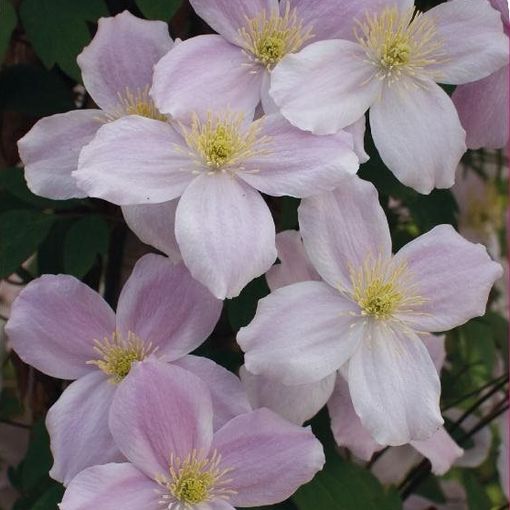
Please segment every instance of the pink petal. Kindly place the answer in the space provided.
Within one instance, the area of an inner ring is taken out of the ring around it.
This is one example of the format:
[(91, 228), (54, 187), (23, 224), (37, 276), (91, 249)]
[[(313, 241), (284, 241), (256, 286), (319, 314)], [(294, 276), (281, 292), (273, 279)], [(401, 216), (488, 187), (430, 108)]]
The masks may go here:
[(336, 377), (334, 373), (315, 383), (288, 386), (266, 377), (250, 373), (243, 365), (240, 369), (240, 377), (251, 404), (254, 409), (265, 407), (273, 411), (291, 422), (301, 425), (306, 421), (314, 417), (325, 405), (332, 393)]
[(51, 448), (54, 460), (53, 466), (50, 472), (50, 476), (66, 485), (79, 473), (90, 466), (116, 461), (122, 461), (123, 457), (113, 441), (108, 425), (108, 418), (110, 407), (116, 388), (114, 384), (110, 383), (102, 372), (96, 371), (72, 383), (50, 409), (47, 414), (46, 423), (51, 439)]
[(306, 384), (320, 381), (334, 372), (349, 359), (361, 340), (358, 330), (350, 327), (354, 318), (350, 315), (353, 305), (332, 288), (322, 282), (303, 282), (281, 288), (259, 301), (255, 317), (251, 323), (239, 331), (237, 341), (245, 353), (246, 368), (254, 374), (261, 375), (289, 385)]
[(129, 463), (119, 464), (111, 463), (105, 465), (92, 467), (79, 474), (70, 484), (65, 494), (62, 502), (59, 506), (60, 510), (89, 510), (94, 507), (100, 510), (141, 510), (161, 510), (160, 497), (161, 487)]
[(118, 205), (134, 205), (166, 202), (180, 196), (193, 178), (194, 163), (189, 157), (185, 148), (181, 151), (179, 147), (184, 143), (180, 135), (167, 123), (134, 115), (121, 118), (102, 127), (93, 141), (82, 150), (77, 171), (73, 173), (80, 187), (93, 197), (102, 198)]
[(391, 254), (391, 238), (386, 217), (379, 203), (376, 189), (372, 184), (353, 176), (345, 178), (335, 191), (303, 200), (298, 210), (301, 233), (307, 253), (312, 264), (325, 281), (335, 288), (349, 289), (352, 285), (351, 278), (351, 268), (362, 267), (369, 257), (387, 259)]
[(354, 144), (353, 149), (355, 153), (358, 158), (360, 163), (365, 163), (370, 159), (364, 148), (364, 140), (366, 128), (366, 119), (364, 114), (359, 120), (348, 126), (344, 128), (344, 131), (352, 135)]
[(266, 274), (266, 279), (271, 290), (273, 291), (281, 287), (295, 283), (315, 280), (320, 281), (320, 277), (309, 261), (303, 245), (300, 233), (297, 231), (290, 230), (281, 232), (276, 235), (276, 246), (280, 263), (272, 266)]
[(84, 85), (94, 100), (104, 111), (113, 112), (119, 108), (121, 97), (128, 91), (134, 94), (147, 90), (152, 81), (153, 67), (171, 48), (173, 44), (168, 32), (168, 24), (158, 21), (148, 21), (137, 18), (126, 10), (117, 16), (99, 19), (97, 32), (92, 41), (76, 59), (82, 71)]
[(189, 353), (205, 341), (215, 327), (222, 309), (222, 303), (218, 300), (203, 286), (193, 278), (183, 263), (174, 263), (164, 256), (148, 254), (138, 260), (120, 295), (117, 310), (117, 325), (119, 330), (125, 334), (132, 332), (145, 341), (157, 348), (156, 355), (170, 361)]
[(412, 440), (422, 440), (431, 437), (443, 423), (439, 407), (440, 385), (438, 374), (426, 349), (419, 337), (408, 328), (397, 329), (387, 325), (368, 324), (365, 331), (364, 340), (349, 362), (348, 381), (354, 407), (364, 426), (378, 443), (395, 446), (405, 444)]
[(65, 379), (76, 379), (95, 370), (94, 366), (86, 363), (97, 358), (97, 354), (94, 350), (94, 340), (102, 340), (106, 336), (111, 336), (115, 329), (115, 316), (108, 304), (95, 292), (83, 283), (71, 276), (65, 275), (45, 275), (29, 283), (13, 304), (11, 315), (5, 329), (12, 347), (22, 360), (43, 372), (54, 377)]
[(245, 112), (247, 118), (251, 116), (260, 100), (260, 94), (263, 72), (252, 73), (248, 58), (238, 46), (232, 45), (219, 35), (201, 35), (180, 43), (157, 64), (154, 71), (154, 80), (151, 94), (159, 110), (178, 119), (187, 120), (192, 112), (205, 113), (212, 110), (217, 111), (228, 109)]
[(311, 44), (298, 53), (286, 56), (272, 72), (270, 95), (281, 110), (282, 115), (298, 128), (318, 134), (331, 134), (357, 121), (374, 102), (380, 93), (382, 83), (374, 77), (374, 69), (366, 60), (365, 50), (357, 43), (341, 40), (329, 40)]
[(420, 337), (428, 351), (431, 358), (435, 366), (438, 373), (440, 374), (446, 358), (446, 354), (445, 343), (446, 335), (421, 334)]
[(187, 370), (155, 360), (146, 360), (133, 366), (129, 374), (120, 384), (114, 398), (110, 414), (110, 428), (115, 441), (122, 452), (134, 465), (151, 478), (168, 473), (170, 455), (183, 458), (194, 450), (203, 454), (208, 452), (212, 437), (212, 425), (213, 413), (210, 395), (205, 383)]
[(249, 403), (240, 380), (231, 372), (209, 359), (203, 357), (188, 355), (174, 362), (178, 366), (193, 373), (205, 382), (210, 391), (212, 400), (214, 414), (213, 423), (214, 430), (219, 429), (229, 421), (236, 416), (250, 411), (251, 407)]
[(276, 258), (274, 223), (269, 210), (259, 193), (243, 182), (226, 174), (219, 173), (214, 175), (203, 174), (196, 178), (183, 195), (178, 205), (176, 215), (176, 237), (184, 261), (194, 278), (201, 282), (219, 299), (230, 298), (238, 295), (246, 284), (256, 277), (264, 273), (272, 264)]
[(182, 259), (180, 253), (175, 236), (175, 216), (178, 200), (161, 203), (162, 204), (138, 205), (126, 206), (122, 207), (123, 216), (128, 226), (138, 237), (144, 243), (154, 247), (167, 255), (172, 262), (178, 262)]
[[(401, 446), (393, 447), (384, 452), (374, 463), (372, 467), (372, 471), (382, 484), (389, 485), (396, 485), (403, 480), (409, 471), (422, 460), (421, 455), (409, 444)], [(423, 510), (430, 510), (427, 506)]]
[(215, 434), (212, 447), (222, 455), (221, 467), (233, 469), (229, 475), (233, 480), (229, 487), (237, 492), (228, 501), (236, 506), (254, 506), (274, 504), (282, 501), (291, 496), (299, 486), (311, 480), (324, 464), (325, 460), (322, 446), (310, 430), (292, 424), (267, 409), (260, 409), (233, 419)]
[(273, 196), (283, 196), (304, 197), (313, 196), (324, 191), (331, 191), (339, 185), (345, 175), (356, 173), (359, 167), (358, 159), (353, 150), (352, 136), (343, 132), (328, 136), (317, 136), (300, 130), (294, 127), (280, 115), (276, 114), (261, 119), (262, 126), (260, 136), (267, 136), (270, 140), (264, 148), (265, 152), (249, 159), (243, 164), (243, 168), (239, 175), (243, 180), (260, 191)]
[(395, 257), (395, 263), (406, 265), (416, 287), (415, 291), (423, 298), (424, 303), (416, 309), (415, 313), (402, 314), (401, 319), (414, 328), (421, 331), (446, 331), (462, 324), (474, 317), (484, 315), (489, 293), (495, 281), (503, 275), (503, 269), (499, 264), (491, 260), (485, 247), (479, 244), (473, 244), (463, 238), (449, 225), (440, 225), (403, 247)]
[(104, 114), (99, 110), (77, 110), (44, 118), (38, 121), (26, 135), (18, 141), (18, 146), (20, 157), (25, 167), (25, 176), (29, 188), (34, 194), (53, 199), (64, 199), (85, 197), (86, 193), (78, 188), (75, 178), (70, 174), (77, 169), (79, 155), (82, 148), (91, 141), (105, 120)]
[(464, 132), (453, 104), (448, 96), (439, 86), (432, 82), (410, 83), (406, 81), (400, 85), (395, 83), (385, 87), (381, 99), (374, 104), (370, 111), (370, 122), (374, 141), (381, 157), (387, 166), (402, 183), (413, 188), (420, 193), (427, 194), (435, 188), (448, 188), (453, 185), (457, 166), (466, 149)]

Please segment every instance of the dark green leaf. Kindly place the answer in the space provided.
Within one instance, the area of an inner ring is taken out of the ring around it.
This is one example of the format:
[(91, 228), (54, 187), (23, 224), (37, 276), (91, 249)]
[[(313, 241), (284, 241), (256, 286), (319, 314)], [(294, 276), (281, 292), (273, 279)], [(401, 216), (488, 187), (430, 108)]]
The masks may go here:
[(31, 510), (58, 510), (58, 505), (61, 501), (64, 493), (64, 488), (60, 485), (54, 484), (49, 487), (35, 503), (31, 508)]
[(177, 11), (182, 4), (182, 0), (136, 0), (136, 3), (145, 17), (149, 19), (169, 21)]
[(490, 500), (483, 487), (474, 474), (465, 470), (462, 473), (463, 482), (466, 492), (469, 510), (490, 510), (492, 506)]
[(263, 275), (251, 282), (244, 288), (239, 296), (231, 300), (227, 300), (227, 312), (228, 318), (233, 330), (237, 331), (242, 327), (246, 326), (254, 317), (259, 299), (265, 296), (269, 293), (269, 289)]
[(32, 430), (31, 437), (27, 453), (23, 462), (21, 481), (24, 492), (32, 491), (41, 481), (47, 477), (53, 462), (49, 444), (49, 438), (43, 419), (34, 424)]
[(17, 18), (15, 10), (9, 0), (0, 0), (0, 63), (3, 62), (4, 57), (9, 45), (12, 33), (16, 27), (17, 23)]

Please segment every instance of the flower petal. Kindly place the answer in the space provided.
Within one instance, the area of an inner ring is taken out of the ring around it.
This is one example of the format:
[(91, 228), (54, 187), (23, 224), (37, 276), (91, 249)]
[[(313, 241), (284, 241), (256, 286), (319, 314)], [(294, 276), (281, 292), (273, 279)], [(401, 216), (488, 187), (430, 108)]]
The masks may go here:
[(251, 374), (243, 365), (240, 369), (240, 377), (253, 409), (264, 407), (273, 411), (289, 421), (300, 425), (312, 418), (323, 408), (331, 395), (335, 383), (336, 373), (331, 374), (322, 380), (313, 383), (289, 386), (263, 376)]
[(290, 423), (267, 409), (261, 409), (240, 416), (232, 420), (215, 434), (212, 447), (221, 454), (221, 467), (233, 469), (230, 475), (233, 481), (228, 487), (238, 492), (228, 500), (234, 505), (243, 507), (274, 504), (282, 501), (291, 496), (299, 486), (311, 480), (324, 464), (325, 460), (322, 445), (315, 437), (309, 428), (305, 429)]
[(176, 237), (184, 261), (194, 278), (204, 284), (219, 299), (229, 298), (237, 296), (248, 282), (264, 273), (272, 264), (276, 258), (274, 223), (269, 210), (259, 193), (243, 182), (226, 174), (207, 175), (203, 173), (189, 186), (179, 202), (176, 214)]
[(147, 254), (138, 260), (120, 295), (117, 310), (117, 328), (126, 335), (130, 331), (157, 348), (156, 354), (166, 360), (171, 361), (189, 353), (203, 343), (215, 327), (222, 309), (222, 303), (218, 300), (202, 285), (193, 278), (183, 263), (174, 263), (164, 256), (153, 254)]
[(124, 459), (114, 442), (108, 426), (108, 419), (110, 407), (116, 388), (114, 384), (110, 383), (102, 372), (96, 371), (72, 383), (50, 409), (47, 414), (46, 423), (51, 439), (51, 448), (54, 460), (53, 466), (50, 472), (50, 476), (66, 485), (79, 473), (88, 467), (111, 462), (120, 461)]
[(370, 123), (375, 144), (383, 161), (399, 180), (404, 184), (411, 187), (420, 193), (427, 194), (435, 188), (448, 188), (453, 185), (457, 166), (466, 149), (465, 142), (465, 134), (453, 104), (445, 92), (433, 82), (428, 81), (417, 84), (409, 84), (405, 86), (394, 83), (390, 86), (385, 86), (381, 99), (374, 104), (370, 111)]
[(111, 336), (115, 329), (115, 314), (100, 295), (74, 277), (66, 275), (45, 275), (33, 281), (23, 289), (13, 305), (10, 318), (6, 325), (6, 331), (11, 345), (22, 360), (43, 372), (54, 377), (65, 379), (76, 379), (97, 369), (92, 365), (86, 362), (97, 358), (97, 354), (94, 350), (94, 340), (101, 340), (106, 336)]
[(209, 359), (203, 357), (188, 355), (174, 362), (178, 366), (193, 373), (205, 382), (210, 391), (212, 400), (214, 416), (213, 421), (213, 426), (214, 430), (218, 430), (229, 421), (236, 416), (249, 412), (251, 408), (241, 382), (238, 377), (231, 372)]
[(449, 225), (440, 225), (406, 245), (395, 255), (395, 263), (406, 265), (416, 288), (415, 292), (423, 298), (424, 303), (413, 313), (402, 314), (400, 318), (415, 329), (423, 331), (446, 331), (462, 324), (470, 319), (484, 314), (489, 293), (495, 281), (502, 276), (503, 272), (501, 265), (491, 260), (484, 246), (467, 241)]
[(111, 112), (118, 110), (122, 96), (128, 91), (133, 94), (147, 92), (152, 81), (153, 67), (172, 47), (173, 43), (168, 32), (168, 25), (160, 21), (149, 21), (140, 19), (125, 11), (117, 16), (99, 19), (97, 32), (90, 44), (84, 49), (77, 59), (78, 64), (82, 71), (84, 85), (96, 103), (104, 110)]
[(99, 110), (90, 109), (73, 111), (44, 118), (38, 121), (26, 135), (18, 141), (18, 146), (20, 157), (25, 167), (25, 177), (29, 188), (34, 194), (53, 199), (84, 198), (87, 194), (78, 187), (75, 178), (70, 174), (77, 169), (79, 154), (83, 147), (91, 141), (104, 121), (104, 114)]
[(379, 444), (395, 446), (405, 444), (413, 440), (423, 440), (432, 436), (443, 423), (439, 407), (440, 385), (439, 377), (428, 352), (420, 338), (408, 328), (398, 329), (387, 324), (367, 323), (364, 340), (349, 362), (348, 379), (350, 391), (354, 407), (364, 426)]
[(303, 200), (298, 210), (300, 229), (306, 251), (312, 264), (325, 281), (336, 288), (350, 289), (351, 285), (351, 269), (361, 267), (369, 257), (387, 259), (391, 256), (391, 239), (387, 220), (383, 210), (379, 203), (377, 191), (372, 184), (355, 176), (345, 178), (335, 191)]
[(297, 127), (318, 134), (331, 134), (357, 121), (375, 101), (380, 93), (381, 83), (374, 75), (374, 67), (367, 63), (364, 49), (356, 43), (342, 40), (330, 40), (313, 43), (297, 53), (286, 56), (275, 68), (272, 73), (270, 95), (281, 110), (281, 114)]
[(161, 510), (161, 504), (159, 504), (161, 487), (149, 479), (141, 472), (129, 463), (117, 464), (113, 463), (104, 465), (91, 467), (78, 475), (70, 484), (59, 506), (60, 510), (90, 510), (90, 508), (97, 508), (103, 510), (141, 510)]
[(361, 340), (358, 329), (350, 327), (354, 319), (350, 314), (354, 306), (332, 288), (322, 282), (303, 282), (281, 288), (259, 301), (255, 317), (251, 323), (239, 331), (237, 341), (245, 353), (246, 368), (251, 372), (290, 385), (304, 384), (317, 382), (334, 372), (349, 359)]
[(359, 120), (348, 126), (344, 128), (344, 132), (351, 134), (353, 138), (353, 149), (358, 158), (360, 163), (365, 163), (370, 159), (364, 148), (364, 140), (366, 128), (366, 119), (364, 114)]
[(229, 43), (219, 35), (201, 35), (180, 43), (157, 64), (154, 71), (154, 79), (151, 95), (160, 111), (177, 119), (188, 120), (192, 112), (203, 114), (211, 110), (218, 111), (227, 109), (245, 112), (248, 119), (252, 115), (260, 99), (263, 72), (251, 72), (250, 61), (240, 48)]
[[(377, 458), (373, 464), (372, 469), (373, 474), (377, 477), (380, 482), (385, 485), (398, 485), (406, 476), (412, 468), (418, 464), (422, 458), (420, 454), (409, 444), (389, 448), (384, 454)], [(427, 505), (422, 510), (430, 510)], [(406, 505), (406, 510), (408, 510)]]
[(437, 370), (438, 374), (440, 374), (446, 358), (446, 352), (445, 345), (446, 335), (421, 334), (420, 337), (428, 351), (431, 358)]
[(166, 202), (180, 196), (194, 177), (192, 171), (196, 169), (186, 151), (180, 151), (179, 147), (183, 142), (181, 136), (167, 123), (134, 115), (125, 117), (105, 125), (98, 132), (94, 140), (81, 151), (78, 171), (73, 173), (80, 187), (93, 197), (102, 198), (118, 205), (134, 205)]
[(122, 207), (123, 216), (128, 226), (138, 237), (144, 243), (154, 247), (167, 255), (172, 262), (178, 262), (182, 259), (180, 253), (175, 236), (175, 216), (178, 200), (172, 200), (161, 204), (139, 205), (126, 206)]
[(193, 374), (179, 367), (153, 360), (146, 360), (133, 366), (128, 376), (120, 383), (114, 398), (110, 413), (110, 429), (115, 441), (122, 452), (132, 463), (153, 480), (156, 476), (167, 474), (170, 456), (174, 455), (182, 459), (195, 450), (200, 454), (207, 454), (212, 440), (212, 425), (213, 413), (210, 395), (205, 383)]
[(282, 196), (305, 197), (312, 196), (324, 191), (331, 191), (339, 185), (346, 174), (356, 174), (359, 167), (359, 161), (353, 150), (352, 136), (342, 131), (335, 135), (317, 136), (297, 129), (277, 113), (260, 120), (262, 124), (260, 136), (268, 137), (268, 143), (264, 147), (264, 153), (253, 157), (243, 163), (243, 168), (238, 175), (246, 182), (260, 191), (273, 196)]
[(487, 0), (450, 0), (429, 10), (424, 16), (431, 19), (435, 23), (438, 32), (437, 37), (442, 43), (442, 51), (446, 54), (441, 61), (430, 68), (438, 73), (438, 81), (442, 83), (455, 84), (467, 83), (484, 78), (508, 64), (509, 52), (509, 45), (508, 38), (504, 33), (500, 13), (492, 7)]

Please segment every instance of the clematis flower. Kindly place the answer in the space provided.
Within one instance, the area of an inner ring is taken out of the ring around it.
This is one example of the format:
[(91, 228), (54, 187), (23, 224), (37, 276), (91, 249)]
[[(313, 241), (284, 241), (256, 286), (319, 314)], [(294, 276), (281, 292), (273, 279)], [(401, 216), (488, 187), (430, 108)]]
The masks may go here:
[[(138, 207), (127, 213), (129, 223), (142, 238), (150, 241), (161, 238), (155, 245), (163, 249), (172, 245), (173, 229), (184, 262), (194, 277), (206, 286), (217, 298), (236, 297), (247, 283), (267, 270), (276, 259), (275, 228), (270, 211), (258, 191), (274, 196), (288, 195), (304, 197), (335, 188), (345, 175), (355, 173), (359, 166), (353, 147), (352, 136), (343, 132), (330, 136), (320, 137), (298, 130), (277, 114), (261, 118), (253, 122), (241, 112), (194, 113), (190, 124), (176, 123), (172, 125), (138, 116), (125, 117), (102, 127), (93, 141), (82, 150), (78, 170), (73, 173), (80, 187), (91, 196), (102, 198), (119, 205)], [(177, 207), (169, 203), (180, 196)]]
[(88, 92), (100, 109), (83, 109), (55, 115), (40, 120), (18, 143), (20, 157), (25, 166), (25, 176), (29, 187), (35, 194), (54, 199), (68, 199), (74, 197), (85, 197), (86, 193), (78, 187), (71, 174), (77, 168), (79, 155), (83, 146), (90, 142), (103, 124), (126, 115), (135, 114), (158, 120), (166, 120), (166, 116), (158, 112), (148, 94), (153, 74), (153, 65), (173, 47), (166, 23), (139, 19), (125, 11), (117, 16), (99, 19), (97, 32), (91, 42), (78, 57), (78, 64), (81, 69), (83, 82)]
[(448, 188), (453, 186), (456, 166), (466, 149), (465, 134), (452, 101), (436, 83), (457, 84), (472, 82), (487, 77), (508, 63), (508, 40), (504, 33), (499, 13), (491, 7), (487, 0), (451, 0), (422, 13), (415, 11), (413, 0), (353, 0), (346, 3), (358, 3), (358, 16), (352, 17), (336, 16), (335, 20), (349, 35), (342, 39), (315, 42), (297, 53), (286, 56), (272, 71), (270, 94), (284, 116), (295, 126), (320, 134), (330, 134), (355, 122), (369, 109), (372, 136), (382, 159), (400, 181), (426, 195), (434, 188)]
[(309, 481), (322, 467), (325, 461), (322, 446), (310, 430), (293, 425), (266, 409), (259, 410), (238, 416), (213, 433), (211, 401), (207, 386), (195, 376), (177, 367), (165, 366), (147, 360), (134, 367), (115, 396), (110, 415), (110, 425), (114, 439), (129, 462), (92, 467), (79, 474), (70, 484), (60, 506), (61, 510), (84, 510), (95, 506), (104, 510), (138, 510), (142, 507), (146, 510), (234, 510), (234, 506), (245, 507), (273, 504), (286, 499), (301, 485)]
[[(509, 77), (510, 69), (508, 62), (505, 66), (489, 76), (478, 81), (458, 86), (451, 97), (457, 109), (462, 124), (466, 132), (466, 146), (471, 149), (488, 148), (502, 148), (507, 145), (509, 134), (508, 122), (509, 108)], [(506, 0), (490, 0), (491, 5), (500, 12), (506, 36), (510, 35), (510, 26), (508, 4)]]
[(437, 371), (426, 348), (418, 335), (430, 332), (446, 331), (484, 313), (489, 292), (494, 282), (502, 273), (501, 266), (490, 260), (484, 247), (470, 243), (457, 234), (450, 225), (441, 225), (408, 244), (395, 255), (391, 255), (391, 240), (386, 217), (377, 200), (377, 192), (371, 184), (351, 175), (334, 191), (303, 200), (299, 209), (299, 221), (306, 251), (310, 260), (325, 282), (309, 281), (286, 286), (260, 300), (254, 320), (239, 332), (237, 339), (245, 354), (245, 366), (251, 373), (268, 377), (289, 385), (317, 382), (346, 365), (349, 389), (355, 411), (370, 434), (379, 444), (398, 445), (429, 438), (443, 423), (439, 408), (440, 383)]
[(250, 409), (238, 378), (208, 359), (187, 355), (209, 336), (219, 317), (222, 305), (204, 287), (193, 279), (182, 263), (174, 264), (165, 257), (149, 253), (139, 260), (121, 293), (116, 315), (100, 295), (74, 277), (63, 275), (45, 275), (31, 282), (20, 294), (14, 304), (6, 329), (11, 345), (24, 362), (53, 377), (75, 380), (47, 414), (47, 425), (51, 438), (51, 446), (55, 462), (51, 472), (52, 477), (67, 484), (77, 473), (89, 466), (120, 459), (120, 454), (111, 437), (107, 421), (112, 398), (135, 362), (147, 358), (154, 358), (163, 363), (171, 362), (197, 374), (210, 385), (216, 413), (215, 424), (218, 428), (228, 419)]

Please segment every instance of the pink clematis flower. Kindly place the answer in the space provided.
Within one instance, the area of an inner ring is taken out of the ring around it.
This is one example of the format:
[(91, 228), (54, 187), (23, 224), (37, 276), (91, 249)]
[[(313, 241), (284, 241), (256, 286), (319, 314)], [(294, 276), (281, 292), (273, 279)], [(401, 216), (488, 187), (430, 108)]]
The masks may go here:
[[(510, 68), (508, 64), (484, 79), (457, 87), (452, 96), (453, 101), (457, 109), (462, 125), (466, 131), (466, 146), (471, 149), (488, 148), (502, 148), (507, 145), (509, 136), (508, 120), (509, 116), (509, 80)], [(507, 0), (490, 0), (491, 5), (500, 12), (508, 45), (508, 36), (510, 32), (510, 26), (508, 4)]]
[(110, 413), (110, 425), (114, 439), (129, 463), (95, 466), (84, 471), (71, 482), (60, 506), (60, 510), (86, 510), (95, 507), (105, 510), (140, 510), (234, 510), (234, 506), (245, 507), (273, 504), (286, 499), (301, 485), (309, 481), (322, 467), (325, 461), (322, 446), (309, 429), (304, 429), (289, 423), (267, 409), (262, 409), (237, 416), (213, 434), (211, 401), (207, 386), (195, 376), (177, 367), (165, 366), (147, 360), (134, 367), (116, 394)]
[(12, 347), (24, 361), (52, 377), (77, 380), (68, 387), (46, 417), (55, 462), (51, 472), (52, 477), (67, 484), (78, 472), (89, 466), (119, 459), (120, 454), (111, 437), (107, 423), (108, 411), (113, 397), (131, 368), (133, 362), (151, 357), (162, 363), (171, 362), (197, 374), (210, 384), (216, 412), (215, 425), (219, 427), (230, 418), (250, 409), (238, 378), (209, 359), (187, 355), (207, 338), (217, 322), (221, 309), (221, 302), (216, 299), (199, 283), (194, 280), (182, 263), (174, 264), (165, 257), (149, 254), (139, 260), (120, 294), (116, 315), (100, 295), (74, 277), (63, 275), (45, 275), (31, 282), (20, 294), (14, 304), (6, 329)]
[(436, 368), (419, 334), (448, 330), (484, 313), (489, 292), (494, 282), (502, 273), (501, 266), (490, 259), (484, 247), (467, 242), (448, 225), (441, 225), (402, 248), (396, 255), (391, 255), (391, 240), (386, 217), (378, 202), (376, 189), (369, 183), (352, 176), (344, 179), (342, 185), (334, 191), (303, 200), (299, 210), (299, 221), (308, 257), (325, 282), (311, 281), (298, 283), (281, 288), (260, 301), (254, 321), (238, 333), (238, 342), (245, 352), (245, 367), (252, 373), (274, 379), (290, 386), (320, 381), (345, 365), (353, 405), (365, 428), (379, 444), (396, 445), (430, 438), (443, 422), (439, 408), (440, 383)]
[(499, 13), (491, 7), (487, 0), (449, 0), (424, 13), (415, 12), (413, 0), (347, 0), (347, 4), (357, 3), (357, 16), (351, 17), (336, 16), (336, 22), (344, 27), (345, 38), (312, 43), (298, 53), (286, 56), (272, 71), (270, 95), (290, 122), (302, 129), (321, 134), (332, 133), (355, 122), (370, 108), (370, 122), (373, 139), (384, 162), (401, 182), (422, 193), (430, 193), (433, 188), (448, 188), (453, 186), (456, 166), (466, 149), (465, 134), (452, 101), (436, 83), (459, 84), (482, 79), (508, 64), (508, 40), (504, 33)]
[(40, 120), (18, 143), (20, 156), (25, 166), (25, 176), (29, 187), (35, 194), (54, 199), (66, 199), (74, 197), (85, 197), (86, 193), (78, 187), (71, 173), (77, 168), (79, 155), (83, 146), (90, 142), (103, 124), (126, 115), (135, 114), (164, 121), (167, 117), (158, 112), (148, 94), (153, 74), (153, 65), (173, 47), (166, 23), (139, 19), (125, 11), (114, 17), (99, 19), (97, 32), (90, 44), (82, 51), (77, 60), (82, 72), (83, 82), (88, 92), (100, 109), (83, 109), (55, 115)]
[[(169, 124), (137, 116), (125, 117), (102, 127), (93, 141), (82, 150), (78, 170), (73, 173), (79, 184), (90, 196), (99, 197), (120, 205), (137, 207), (125, 212), (128, 222), (141, 237), (162, 249), (173, 249), (173, 229), (184, 262), (194, 277), (206, 286), (217, 298), (236, 297), (247, 283), (267, 270), (276, 259), (275, 228), (270, 211), (258, 191), (274, 196), (288, 195), (304, 197), (335, 188), (346, 174), (355, 174), (360, 164), (353, 150), (352, 136), (345, 132), (321, 137), (300, 131), (277, 114), (264, 117), (252, 122), (241, 112), (194, 113), (190, 124), (178, 123)], [(170, 202), (180, 196), (177, 206)]]

